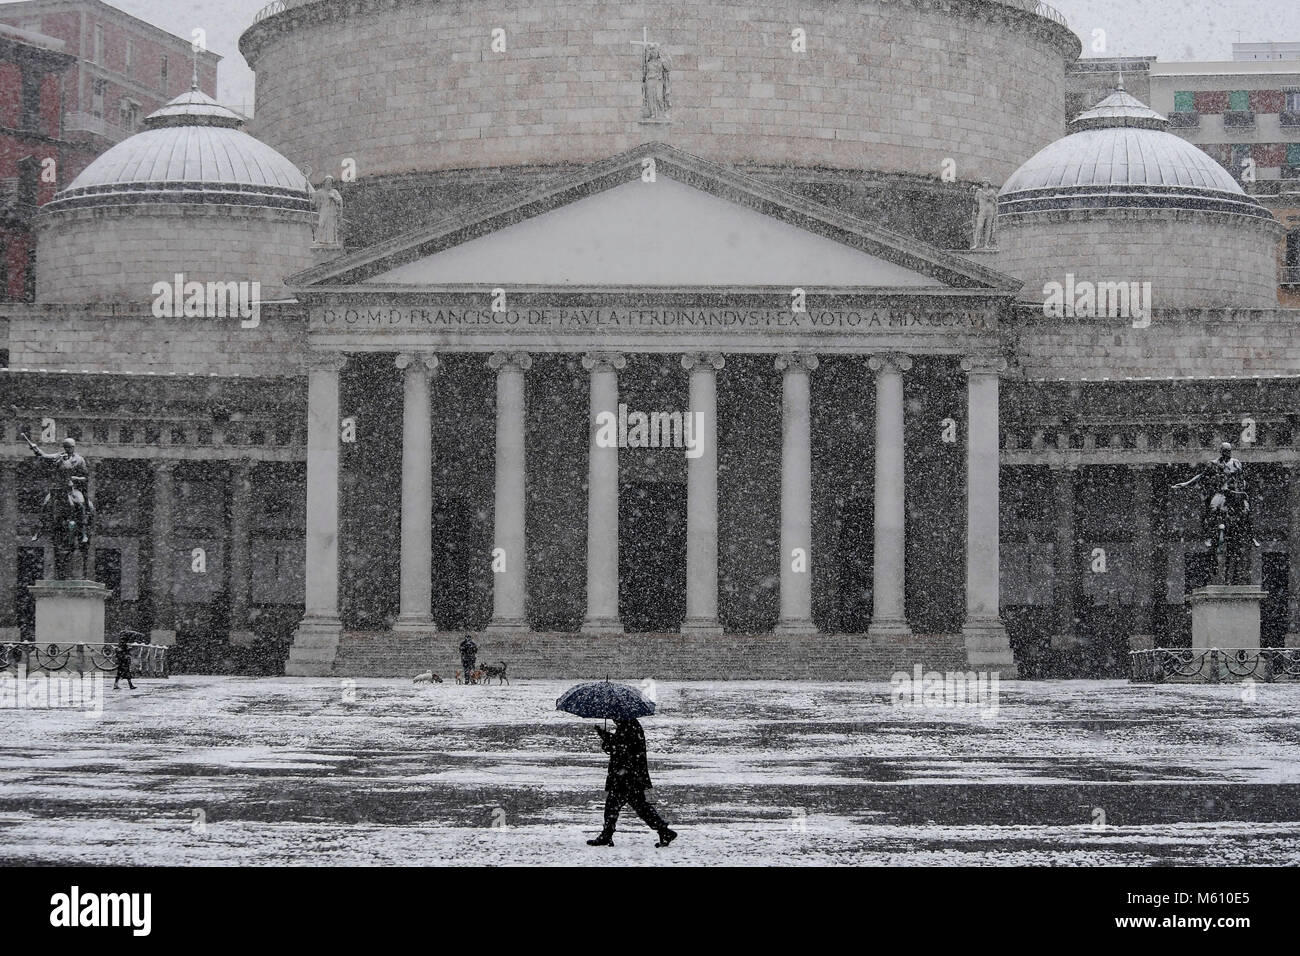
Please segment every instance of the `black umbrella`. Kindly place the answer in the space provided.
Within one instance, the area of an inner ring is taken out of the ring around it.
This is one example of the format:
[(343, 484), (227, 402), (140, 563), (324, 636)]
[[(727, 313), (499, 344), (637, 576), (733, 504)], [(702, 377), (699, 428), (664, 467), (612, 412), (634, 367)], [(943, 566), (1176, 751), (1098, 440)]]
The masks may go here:
[(647, 698), (637, 689), (625, 684), (611, 683), (607, 680), (576, 685), (557, 698), (556, 709), (582, 717), (624, 720), (653, 715), (655, 711), (655, 703)]

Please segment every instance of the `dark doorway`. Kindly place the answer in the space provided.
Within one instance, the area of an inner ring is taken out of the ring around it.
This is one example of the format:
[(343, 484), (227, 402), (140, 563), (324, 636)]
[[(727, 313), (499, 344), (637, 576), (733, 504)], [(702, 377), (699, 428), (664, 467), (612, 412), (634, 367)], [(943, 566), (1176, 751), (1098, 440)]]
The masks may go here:
[(685, 616), (686, 562), (686, 488), (684, 484), (664, 482), (626, 483), (621, 490), (619, 531), (619, 595), (620, 613), (626, 630), (632, 632), (669, 632), (678, 630)]
[(435, 498), (432, 525), (432, 615), (437, 626), (445, 630), (463, 630), (469, 627), (474, 603), (472, 591), (472, 562), (476, 549), (473, 508), (467, 500), (456, 498)]
[(1288, 580), (1289, 561), (1286, 553), (1270, 552), (1262, 555), (1262, 587), (1266, 594), (1261, 606), (1261, 647), (1285, 647), (1285, 637), (1287, 632)]
[(869, 498), (852, 498), (843, 503), (840, 514), (838, 547), (839, 561), (836, 603), (836, 630), (841, 633), (865, 633), (870, 623), (872, 611), (874, 518), (873, 501)]

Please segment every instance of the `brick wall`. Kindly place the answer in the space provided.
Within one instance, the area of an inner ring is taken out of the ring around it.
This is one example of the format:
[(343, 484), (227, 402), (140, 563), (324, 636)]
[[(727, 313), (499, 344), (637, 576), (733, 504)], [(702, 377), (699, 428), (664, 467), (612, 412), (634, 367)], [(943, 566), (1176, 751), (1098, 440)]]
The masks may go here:
[[(1045, 19), (996, 3), (871, 2), (842, 0), (797, 8), (785, 2), (721, 0), (684, 5), (631, 7), (599, 0), (565, 0), (541, 5), (517, 0), (448, 4), (321, 1), (266, 20), (243, 35), (241, 49), (258, 74), (255, 134), (296, 162), (333, 172), (346, 157), (355, 160), (359, 177), (418, 170), (592, 161), (658, 139), (717, 161), (910, 171), (938, 177), (944, 158), (955, 158), (959, 179), (1002, 181), (1025, 159), (1063, 133), (1064, 64), (1078, 52), (1078, 39)], [(672, 66), (672, 124), (641, 124), (640, 48), (643, 27), (666, 47)], [(791, 51), (791, 29), (807, 30), (808, 53)], [(492, 29), (506, 30), (507, 52), (490, 52)]]
[(1032, 378), (1111, 378), (1189, 376), (1209, 377), (1294, 375), (1300, 370), (1300, 310), (1192, 310), (1157, 313), (1147, 329), (1135, 329), (1124, 319), (1090, 320), (1046, 317), (1027, 312), (1003, 323), (1003, 330), (1025, 376)]
[(153, 318), (147, 306), (114, 315), (108, 307), (16, 306), (6, 310), (10, 367), (169, 374), (182, 373), (258, 376), (301, 375), (306, 345), (306, 315), (295, 308), (263, 307), (260, 326), (250, 329), (241, 328), (239, 319)]
[(312, 214), (304, 212), (246, 207), (159, 204), (155, 206), (103, 207), (45, 213), (39, 223), (37, 301), (44, 302), (148, 304), (153, 301), (152, 284), (169, 280), (178, 272), (195, 281), (260, 281), (264, 299), (286, 298), (283, 279), (312, 265), (311, 238)]
[(1091, 282), (1149, 281), (1155, 308), (1272, 308), (1278, 304), (1276, 246), (1284, 231), (1276, 221), (1168, 210), (1116, 210), (1044, 213), (999, 220), (997, 251), (990, 266), (1026, 281), (1020, 296), (1028, 301), (1043, 302), (1046, 282), (1065, 282), (1067, 273)]

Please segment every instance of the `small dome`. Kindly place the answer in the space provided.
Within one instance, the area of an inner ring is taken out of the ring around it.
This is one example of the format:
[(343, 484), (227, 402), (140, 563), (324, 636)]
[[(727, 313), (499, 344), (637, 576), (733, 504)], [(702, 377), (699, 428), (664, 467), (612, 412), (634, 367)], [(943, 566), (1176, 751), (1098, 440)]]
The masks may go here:
[(244, 119), (195, 88), (177, 97), (145, 119), (146, 129), (115, 145), (97, 158), (44, 208), (50, 211), (92, 206), (156, 203), (211, 203), (309, 210), (308, 185), (305, 176), (284, 156), (240, 129)]
[(1042, 149), (1013, 173), (999, 193), (999, 215), (1074, 209), (1119, 208), (1169, 208), (1212, 211), (1267, 218), (1272, 213), (1244, 192), (1232, 175), (1204, 151), (1167, 130), (1168, 120), (1120, 88), (1070, 123), (1070, 134)]

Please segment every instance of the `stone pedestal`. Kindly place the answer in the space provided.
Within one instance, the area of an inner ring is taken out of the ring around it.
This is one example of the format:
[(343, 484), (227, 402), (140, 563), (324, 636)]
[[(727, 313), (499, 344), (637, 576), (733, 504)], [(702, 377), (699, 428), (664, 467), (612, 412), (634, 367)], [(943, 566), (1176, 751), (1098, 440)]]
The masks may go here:
[(105, 642), (105, 605), (111, 593), (105, 585), (89, 580), (45, 580), (29, 586), (29, 591), (35, 601), (35, 640), (37, 644), (101, 644)]
[(1267, 592), (1252, 585), (1208, 585), (1189, 594), (1192, 619), (1192, 648), (1197, 649), (1220, 648), (1240, 648), (1258, 650), (1260, 646), (1260, 605)]

